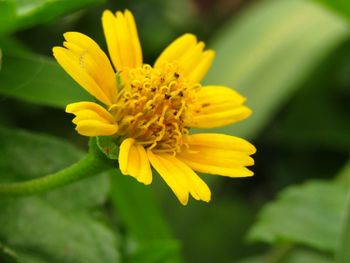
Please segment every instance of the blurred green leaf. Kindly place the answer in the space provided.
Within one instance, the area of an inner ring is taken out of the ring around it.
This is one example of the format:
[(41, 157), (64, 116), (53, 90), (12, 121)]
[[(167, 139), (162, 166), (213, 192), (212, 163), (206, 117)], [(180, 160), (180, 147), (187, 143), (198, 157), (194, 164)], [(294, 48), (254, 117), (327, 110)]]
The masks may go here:
[(212, 46), (217, 52), (217, 56), (213, 66), (206, 79), (205, 83), (216, 84), (224, 84), (236, 89), (248, 98), (247, 105), (253, 109), (253, 116), (241, 123), (221, 129), (219, 131), (251, 137), (255, 137), (268, 121), (276, 114), (278, 110), (290, 97), (305, 78), (326, 55), (342, 42), (349, 37), (349, 29), (346, 23), (333, 14), (326, 11), (315, 3), (306, 0), (284, 1), (269, 0), (259, 2), (238, 18), (229, 23), (226, 27), (217, 37)]
[(271, 258), (270, 255), (266, 255), (258, 256), (241, 260), (236, 263), (260, 263), (264, 262), (265, 263), (269, 262), (274, 263), (272, 262), (295, 263), (334, 263), (334, 260), (333, 260), (328, 256), (316, 251), (309, 250), (301, 248), (295, 248), (297, 249), (293, 249), (285, 255), (283, 255), (279, 258)]
[[(350, 249), (349, 251), (350, 245), (350, 192), (348, 189), (348, 194), (346, 208), (344, 212), (342, 223), (341, 231), (341, 235), (339, 239), (339, 242), (336, 257), (337, 261), (335, 262), (340, 263), (346, 263), (349, 261), (350, 257)], [(346, 182), (349, 190), (350, 170), (350, 162), (348, 162), (342, 170), (338, 176), (338, 179), (347, 181)]]
[(168, 239), (170, 240), (165, 240), (151, 241), (148, 243), (143, 243), (136, 251), (132, 253), (131, 257), (130, 262), (135, 263), (176, 263), (181, 262), (179, 258), (179, 241)]
[(268, 133), (268, 140), (279, 145), (286, 145), (290, 148), (301, 147), (308, 149), (316, 148), (318, 151), (321, 147), (345, 151), (350, 150), (350, 124), (349, 120), (350, 110), (348, 103), (350, 99), (350, 90), (349, 86), (350, 80), (350, 43), (347, 42), (339, 48), (315, 71), (307, 82), (303, 84), (302, 88), (291, 101), (282, 115), (275, 119), (273, 126)]
[(299, 243), (328, 252), (334, 252), (337, 244), (337, 240), (340, 234), (340, 225), (342, 212), (345, 206), (346, 194), (345, 186), (331, 182), (315, 181), (303, 185), (290, 187), (280, 193), (277, 200), (265, 206), (261, 212), (259, 221), (254, 225), (249, 234), (250, 240), (257, 240), (272, 243), (287, 241)]
[[(240, 187), (239, 183), (227, 180), (226, 183), (227, 188), (235, 191), (225, 195), (226, 190), (224, 187), (220, 188), (216, 188), (209, 184), (213, 194), (213, 199), (209, 203), (199, 202), (195, 200), (191, 200), (185, 209), (179, 205), (175, 206), (171, 206), (172, 202), (168, 189), (166, 189), (166, 197), (162, 198), (164, 206), (167, 211), (167, 217), (177, 236), (182, 242), (183, 248), (182, 250), (187, 262), (228, 262), (228, 258), (234, 262), (239, 258), (246, 255), (252, 255), (258, 247), (253, 245), (243, 241), (249, 228), (254, 221), (254, 217), (257, 209), (252, 203), (247, 201), (250, 198), (241, 196), (237, 193)], [(207, 182), (208, 176), (203, 179)]]
[(0, 33), (1, 33), (14, 26), (13, 24), (15, 23), (16, 17), (16, 7), (15, 0), (4, 0), (0, 1)]
[(341, 223), (342, 223), (342, 231), (341, 235), (339, 239), (339, 243), (336, 256), (336, 262), (339, 263), (346, 263), (349, 261), (350, 257), (350, 249), (349, 251), (350, 243), (350, 192), (349, 192), (347, 200), (347, 204), (343, 219)]
[(284, 260), (283, 263), (333, 263), (334, 261), (328, 256), (315, 251), (312, 251), (304, 249), (297, 249), (289, 254)]
[(35, 134), (20, 130), (13, 130), (13, 129), (0, 126), (0, 142), (1, 146), (0, 150), (1, 154), (0, 163), (0, 170), (3, 172), (0, 178), (1, 182), (8, 181), (30, 179), (54, 172), (79, 160), (83, 155), (83, 153), (64, 141), (60, 139), (41, 134)]
[(4, 54), (9, 55), (15, 55), (19, 56), (23, 55), (25, 56), (29, 56), (31, 53), (30, 49), (23, 43), (14, 37), (12, 36), (7, 36), (5, 37), (1, 36), (0, 39), (0, 46), (2, 50), (2, 56), (4, 56)]
[(340, 182), (345, 184), (348, 187), (350, 187), (350, 159), (343, 167), (341, 170), (338, 174), (336, 179)]
[(5, 246), (1, 243), (0, 244), (0, 262), (7, 263), (18, 263), (17, 258), (17, 256), (15, 252), (11, 249)]
[(0, 93), (4, 95), (13, 97), (38, 104), (48, 106), (64, 108), (68, 103), (86, 100), (91, 100), (91, 97), (77, 84), (64, 71), (56, 62), (51, 59), (39, 55), (21, 56), (8, 56), (4, 55), (3, 60), (2, 70), (0, 73)]
[[(94, 210), (104, 203), (108, 194), (108, 178), (104, 176), (95, 176), (72, 184), (40, 196), (17, 198), (4, 198), (0, 200), (0, 240), (7, 246), (11, 247), (18, 256), (18, 262), (28, 263), (49, 262), (55, 263), (68, 262), (74, 263), (98, 262), (118, 262), (119, 256), (115, 234), (102, 223), (93, 217), (90, 210)], [(36, 177), (59, 170), (77, 161), (83, 154), (78, 150), (61, 140), (42, 135), (37, 135), (26, 132), (10, 129), (0, 128), (0, 156), (3, 156), (0, 160), (1, 181), (17, 181)]]
[(2, 50), (0, 47), (0, 70), (1, 72), (2, 62)]
[[(153, 190), (141, 184), (131, 177), (122, 175), (118, 169), (118, 173), (112, 175), (112, 179), (111, 200), (121, 220), (126, 226), (130, 236), (135, 241), (134, 248), (129, 249), (130, 262), (180, 262), (180, 247), (177, 240), (172, 237), (170, 230), (161, 212), (159, 204), (150, 191)], [(141, 261), (142, 257), (146, 261)]]
[(101, 3), (104, 0), (76, 0), (72, 1), (68, 0), (2, 0), (0, 3), (0, 33), (8, 33), (15, 30), (27, 28), (39, 24), (43, 24), (63, 15), (76, 11), (93, 4)]
[(73, 211), (69, 212), (60, 210), (47, 201), (37, 197), (29, 197), (10, 200), (2, 200), (0, 204), (0, 208), (2, 212), (0, 216), (0, 237), (6, 244), (10, 244), (16, 251), (19, 256), (19, 262), (27, 262), (25, 258), (21, 257), (21, 251), (29, 250), (40, 259), (46, 259), (46, 262), (59, 263), (64, 262), (79, 263), (94, 262), (98, 263), (103, 262), (118, 263), (118, 256), (116, 239), (110, 230), (86, 213), (80, 213)]
[[(72, 164), (80, 159), (83, 155), (81, 151), (62, 140), (45, 135), (38, 135), (22, 131), (15, 130), (0, 127), (0, 143), (1, 147), (0, 152), (0, 168), (1, 174), (0, 181), (5, 182), (31, 179), (36, 177), (55, 172)], [(43, 197), (61, 209), (68, 210), (78, 210), (95, 207), (102, 204), (106, 201), (109, 190), (109, 182), (107, 174), (106, 175), (87, 178), (81, 181), (47, 193)], [(61, 200), (63, 196), (65, 201)]]
[(350, 20), (350, 2), (347, 0), (313, 0), (320, 3), (332, 10), (333, 10), (339, 14)]

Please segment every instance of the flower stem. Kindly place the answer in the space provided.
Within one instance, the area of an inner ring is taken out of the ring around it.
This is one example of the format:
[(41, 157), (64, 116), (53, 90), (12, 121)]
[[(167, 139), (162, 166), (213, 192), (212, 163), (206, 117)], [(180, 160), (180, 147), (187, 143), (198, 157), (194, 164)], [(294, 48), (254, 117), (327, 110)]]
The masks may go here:
[(96, 144), (95, 139), (90, 139), (90, 149), (88, 154), (76, 163), (58, 172), (41, 177), (21, 182), (7, 183), (0, 183), (0, 196), (19, 196), (35, 194), (42, 193), (58, 187), (63, 186), (90, 176), (96, 175), (104, 171), (111, 169), (112, 167), (109, 161), (97, 148)]

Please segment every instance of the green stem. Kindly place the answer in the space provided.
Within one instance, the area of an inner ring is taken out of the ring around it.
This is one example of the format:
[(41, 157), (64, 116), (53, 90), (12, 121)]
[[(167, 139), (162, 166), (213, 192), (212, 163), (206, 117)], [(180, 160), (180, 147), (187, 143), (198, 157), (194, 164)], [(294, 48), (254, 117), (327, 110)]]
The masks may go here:
[(8, 183), (4, 183), (0, 184), (0, 196), (19, 196), (35, 194), (42, 193), (47, 191), (82, 179), (88, 177), (95, 175), (112, 168), (111, 164), (103, 154), (97, 148), (96, 143), (93, 138), (90, 142), (90, 151), (86, 156), (76, 163), (58, 172), (41, 177), (26, 181), (20, 182)]

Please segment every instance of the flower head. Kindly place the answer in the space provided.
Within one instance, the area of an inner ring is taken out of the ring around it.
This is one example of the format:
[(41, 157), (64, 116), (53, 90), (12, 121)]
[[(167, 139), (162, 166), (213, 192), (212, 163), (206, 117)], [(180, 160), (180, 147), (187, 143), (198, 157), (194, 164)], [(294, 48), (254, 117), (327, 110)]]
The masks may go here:
[(201, 86), (200, 83), (211, 65), (214, 57), (214, 50), (204, 50), (204, 42), (198, 42), (193, 34), (185, 34), (174, 41), (163, 51), (153, 66), (143, 63), (142, 52), (133, 15), (127, 9), (124, 13), (105, 11), (102, 17), (103, 27), (109, 53), (114, 69), (106, 55), (92, 39), (80, 33), (74, 32), (65, 33), (64, 47), (53, 47), (54, 56), (71, 77), (100, 102), (78, 102), (67, 105), (66, 111), (76, 115), (73, 121), (79, 134), (87, 136), (111, 136), (121, 141), (118, 160), (120, 169), (123, 174), (132, 176), (144, 184), (150, 184), (152, 180), (151, 166), (155, 169), (174, 192), (182, 204), (187, 204), (189, 193), (197, 200), (209, 201), (211, 193), (208, 187), (194, 171), (231, 177), (246, 177), (254, 174), (244, 166), (252, 166), (254, 162), (250, 155), (255, 152), (254, 146), (240, 138), (223, 134), (205, 133), (189, 135), (190, 128), (211, 128), (224, 126), (242, 120), (252, 113), (244, 104), (245, 99), (235, 91), (225, 86)]

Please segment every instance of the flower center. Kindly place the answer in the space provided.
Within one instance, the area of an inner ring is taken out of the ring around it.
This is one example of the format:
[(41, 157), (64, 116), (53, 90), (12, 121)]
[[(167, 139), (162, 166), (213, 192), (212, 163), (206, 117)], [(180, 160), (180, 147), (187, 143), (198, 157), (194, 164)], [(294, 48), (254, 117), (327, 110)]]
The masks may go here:
[(144, 65), (138, 68), (126, 68), (120, 73), (121, 85), (116, 102), (110, 107), (109, 111), (114, 115), (119, 127), (118, 135), (127, 138), (133, 138), (147, 149), (153, 149), (153, 151), (173, 153), (178, 152), (183, 144), (183, 137), (188, 134), (188, 127), (186, 127), (186, 121), (189, 116), (188, 106), (192, 104), (195, 98), (195, 90), (201, 86), (191, 82), (179, 73), (179, 69), (176, 64), (166, 63), (161, 68), (153, 68), (148, 65)]

